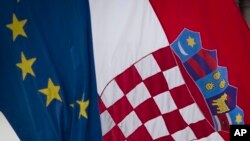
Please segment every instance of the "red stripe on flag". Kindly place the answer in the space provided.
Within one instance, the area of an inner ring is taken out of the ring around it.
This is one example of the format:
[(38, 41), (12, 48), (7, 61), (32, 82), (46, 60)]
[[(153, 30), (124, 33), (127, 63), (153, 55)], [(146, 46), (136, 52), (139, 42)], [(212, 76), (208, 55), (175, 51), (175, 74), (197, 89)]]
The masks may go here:
[(198, 75), (200, 78), (205, 76), (206, 74), (204, 71), (194, 59), (190, 58), (187, 62), (194, 70)]
[(207, 65), (208, 63), (210, 70), (211, 68), (211, 71), (215, 70), (217, 67), (217, 63), (215, 59), (213, 58), (212, 57), (206, 50), (201, 49), (198, 53), (198, 54), (201, 58), (205, 60), (206, 63), (207, 61)]

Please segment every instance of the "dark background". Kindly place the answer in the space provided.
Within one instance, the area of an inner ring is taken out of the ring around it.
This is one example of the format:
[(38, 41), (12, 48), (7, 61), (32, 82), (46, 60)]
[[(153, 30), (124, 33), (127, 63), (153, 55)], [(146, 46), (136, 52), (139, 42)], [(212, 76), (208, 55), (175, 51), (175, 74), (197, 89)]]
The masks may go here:
[(249, 28), (250, 26), (250, 0), (235, 0), (235, 1), (239, 7), (241, 12), (245, 19), (248, 24)]

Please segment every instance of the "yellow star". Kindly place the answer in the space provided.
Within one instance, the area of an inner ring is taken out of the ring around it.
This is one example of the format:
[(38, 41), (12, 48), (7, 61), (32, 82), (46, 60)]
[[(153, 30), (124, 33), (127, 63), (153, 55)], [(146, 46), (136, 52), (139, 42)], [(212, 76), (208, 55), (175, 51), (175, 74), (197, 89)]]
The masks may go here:
[(187, 40), (188, 46), (194, 47), (195, 43), (196, 45), (194, 38), (192, 38), (189, 36)]
[(240, 124), (242, 122), (242, 118), (243, 118), (241, 114), (239, 112), (237, 116), (236, 114), (236, 120), (235, 120), (237, 124)]
[(10, 29), (11, 30), (12, 30), (13, 41), (15, 41), (15, 39), (16, 39), (18, 35), (23, 35), (21, 36), (27, 37), (27, 36), (23, 28), (27, 21), (27, 19), (21, 20), (19, 21), (16, 16), (17, 15), (13, 14), (12, 23), (6, 25), (6, 27)]
[(34, 71), (33, 73), (32, 66), (33, 64), (36, 60), (36, 58), (32, 58), (27, 60), (23, 52), (21, 54), (21, 62), (16, 64), (18, 68), (19, 67), (22, 71), (22, 74), (23, 80), (25, 79), (27, 74), (32, 74), (30, 75), (35, 76)]
[(79, 118), (82, 116), (86, 118), (87, 120), (88, 116), (86, 110), (89, 105), (89, 100), (85, 101), (84, 100), (80, 101), (77, 101), (77, 103), (78, 103), (80, 107)]
[(40, 88), (39, 92), (47, 96), (46, 104), (47, 108), (53, 99), (54, 101), (54, 99), (59, 101), (62, 102), (62, 100), (59, 94), (60, 86), (53, 85), (55, 84), (52, 82), (51, 78), (48, 79), (48, 84), (47, 88), (41, 89)]

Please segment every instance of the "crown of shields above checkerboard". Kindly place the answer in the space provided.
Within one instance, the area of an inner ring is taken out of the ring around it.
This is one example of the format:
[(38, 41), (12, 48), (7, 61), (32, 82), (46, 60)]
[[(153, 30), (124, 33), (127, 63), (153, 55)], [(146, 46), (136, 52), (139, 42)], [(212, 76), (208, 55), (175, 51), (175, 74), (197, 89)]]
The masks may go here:
[(222, 130), (229, 131), (229, 126), (232, 124), (244, 124), (243, 118), (244, 114), (242, 110), (238, 107), (236, 102), (237, 98), (237, 88), (229, 84), (228, 77), (228, 71), (226, 67), (220, 66), (218, 65), (219, 59), (218, 61), (217, 50), (208, 50), (203, 48), (201, 38), (199, 32), (195, 32), (188, 29), (184, 29), (173, 43), (170, 45), (174, 52), (180, 59), (185, 69), (200, 90), (204, 97), (212, 115), (214, 121), (215, 127), (218, 131)]

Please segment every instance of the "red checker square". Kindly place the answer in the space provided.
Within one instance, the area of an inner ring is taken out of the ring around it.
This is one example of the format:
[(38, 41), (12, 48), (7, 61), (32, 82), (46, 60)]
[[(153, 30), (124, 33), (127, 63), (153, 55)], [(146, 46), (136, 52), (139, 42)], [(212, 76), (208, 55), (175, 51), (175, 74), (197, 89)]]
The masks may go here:
[(170, 134), (172, 134), (187, 127), (188, 126), (186, 122), (184, 120), (179, 112), (179, 110), (176, 110), (174, 111), (163, 115), (163, 118), (166, 124), (166, 126)]
[(171, 50), (169, 46), (167, 47), (163, 47), (165, 48), (159, 49), (160, 50), (154, 52), (153, 55), (157, 62), (161, 70), (164, 71), (173, 67), (176, 66), (176, 62), (173, 55)]
[(100, 113), (103, 113), (106, 109), (105, 105), (104, 104), (101, 99), (100, 97), (99, 100), (99, 109)]
[(120, 127), (116, 126), (112, 128), (108, 133), (103, 136), (103, 141), (120, 141), (125, 140), (125, 138), (123, 134), (119, 128)]
[(209, 136), (210, 134), (214, 132), (214, 130), (208, 122), (208, 121), (204, 119), (205, 120), (202, 120), (196, 123), (190, 124), (189, 127), (191, 128), (198, 139)]
[(122, 73), (118, 75), (115, 79), (117, 83), (123, 92), (125, 94), (126, 94), (130, 91), (137, 85), (142, 81), (142, 79), (137, 70), (135, 67), (136, 66), (132, 66), (126, 70)]
[(133, 109), (126, 97), (125, 96), (123, 97), (115, 103), (115, 104), (108, 108), (108, 110), (115, 123), (118, 123), (124, 119)]
[(127, 138), (127, 141), (150, 141), (154, 140), (152, 138), (145, 127), (146, 126), (141, 126)]
[(175, 141), (171, 135), (167, 135), (169, 136), (165, 136), (154, 140), (155, 141)]
[(149, 99), (145, 101), (141, 104), (134, 110), (137, 115), (142, 122), (143, 123), (147, 122), (147, 121), (156, 117), (160, 115), (161, 115), (160, 111), (158, 107), (152, 98)]
[(166, 91), (169, 89), (165, 78), (164, 77), (163, 73), (159, 72), (161, 73), (158, 73), (144, 80), (144, 83), (149, 91), (152, 97), (153, 96), (154, 96)]
[(194, 101), (191, 96), (186, 86), (187, 85), (182, 85), (180, 86), (170, 90), (171, 95), (174, 100), (176, 105), (179, 109), (191, 104), (195, 102)]

